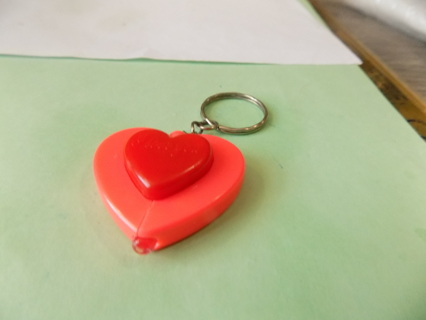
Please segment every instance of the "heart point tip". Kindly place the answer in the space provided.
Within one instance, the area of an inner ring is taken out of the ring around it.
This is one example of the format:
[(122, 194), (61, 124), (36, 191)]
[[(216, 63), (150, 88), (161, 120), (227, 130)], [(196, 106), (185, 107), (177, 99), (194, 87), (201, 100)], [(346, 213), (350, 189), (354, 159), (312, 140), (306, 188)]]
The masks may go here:
[(157, 240), (152, 238), (148, 238), (136, 237), (135, 238), (132, 243), (133, 250), (137, 253), (143, 255), (144, 255), (148, 254), (154, 250), (157, 243)]

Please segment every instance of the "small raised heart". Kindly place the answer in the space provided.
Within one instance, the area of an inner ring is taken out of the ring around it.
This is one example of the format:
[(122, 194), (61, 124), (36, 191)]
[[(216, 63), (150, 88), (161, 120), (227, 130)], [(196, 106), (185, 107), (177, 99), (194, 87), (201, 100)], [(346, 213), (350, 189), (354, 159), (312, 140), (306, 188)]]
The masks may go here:
[(208, 172), (213, 162), (213, 155), (211, 147), (208, 141), (199, 135), (193, 134), (184, 134), (172, 137), (161, 131), (153, 129), (148, 129), (137, 132), (129, 139), (125, 147), (124, 154), (126, 169), (132, 181), (142, 194), (148, 199), (156, 200), (165, 198), (189, 186), (199, 179)]

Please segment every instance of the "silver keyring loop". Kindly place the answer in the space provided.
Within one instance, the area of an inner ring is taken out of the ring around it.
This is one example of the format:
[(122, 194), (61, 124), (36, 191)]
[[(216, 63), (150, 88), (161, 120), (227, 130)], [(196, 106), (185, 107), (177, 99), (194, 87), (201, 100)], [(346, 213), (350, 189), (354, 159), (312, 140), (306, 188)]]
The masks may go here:
[[(265, 124), (268, 117), (268, 111), (265, 105), (261, 101), (254, 97), (246, 94), (235, 92), (226, 92), (224, 93), (219, 93), (211, 96), (206, 99), (201, 106), (201, 116), (204, 121), (215, 129), (221, 132), (231, 134), (249, 134), (257, 131), (261, 129)], [(253, 104), (257, 106), (262, 112), (264, 116), (262, 120), (256, 124), (248, 127), (237, 128), (229, 127), (221, 125), (216, 121), (208, 118), (205, 111), (206, 107), (216, 101), (223, 100), (226, 99), (237, 99), (244, 100)]]

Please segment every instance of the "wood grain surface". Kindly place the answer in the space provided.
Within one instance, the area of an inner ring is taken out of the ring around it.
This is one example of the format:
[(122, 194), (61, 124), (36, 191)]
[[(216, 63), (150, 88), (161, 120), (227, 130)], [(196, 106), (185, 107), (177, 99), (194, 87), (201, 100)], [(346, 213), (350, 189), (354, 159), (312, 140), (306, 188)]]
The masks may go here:
[(314, 7), (336, 35), (350, 47), (363, 61), (361, 67), (394, 106), (423, 138), (426, 139), (426, 43), (418, 40), (400, 31), (396, 28), (385, 24), (344, 5), (328, 0), (309, 0)]

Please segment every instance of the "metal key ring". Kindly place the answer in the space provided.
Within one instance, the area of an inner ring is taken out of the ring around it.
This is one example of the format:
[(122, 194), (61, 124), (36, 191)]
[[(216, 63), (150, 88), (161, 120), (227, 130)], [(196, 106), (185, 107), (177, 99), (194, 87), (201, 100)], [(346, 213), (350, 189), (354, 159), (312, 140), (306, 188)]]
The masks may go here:
[[(268, 111), (265, 105), (258, 99), (250, 95), (236, 92), (227, 92), (223, 93), (219, 93), (211, 96), (206, 99), (201, 106), (201, 116), (204, 122), (202, 123), (196, 123), (199, 127), (201, 131), (206, 130), (212, 130), (214, 129), (224, 133), (233, 134), (249, 134), (257, 131), (261, 129), (265, 124), (268, 117)], [(219, 124), (218, 122), (207, 117), (205, 110), (207, 106), (216, 101), (223, 100), (226, 99), (237, 99), (244, 100), (253, 104), (257, 106), (262, 112), (264, 116), (262, 120), (254, 125), (248, 127), (236, 128), (224, 126)], [(202, 124), (208, 124), (203, 126)]]

